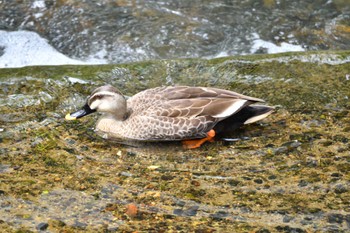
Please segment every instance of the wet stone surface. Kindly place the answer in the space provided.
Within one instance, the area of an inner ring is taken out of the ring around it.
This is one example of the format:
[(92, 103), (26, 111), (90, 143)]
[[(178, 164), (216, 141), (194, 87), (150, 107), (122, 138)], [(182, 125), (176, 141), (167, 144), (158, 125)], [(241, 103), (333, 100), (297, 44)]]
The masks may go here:
[[(350, 84), (347, 78), (350, 69), (348, 52), (332, 53), (306, 53), (239, 57), (211, 60), (174, 60), (123, 65), (89, 66), (33, 67), (17, 69), (2, 69), (0, 76), (0, 133), (1, 137), (0, 170), (0, 228), (7, 232), (25, 231), (72, 232), (130, 232), (134, 231), (155, 232), (168, 231), (227, 232), (347, 232), (350, 227), (350, 198), (349, 187), (350, 173), (349, 132), (350, 128), (349, 103)], [(266, 100), (269, 105), (276, 106), (276, 112), (261, 122), (247, 126), (233, 133), (228, 140), (209, 143), (196, 150), (184, 150), (179, 143), (162, 143), (125, 145), (103, 140), (93, 130), (97, 115), (69, 123), (64, 120), (65, 114), (82, 106), (91, 90), (105, 83), (113, 84), (128, 96), (146, 88), (167, 84), (167, 80), (177, 84), (212, 86), (230, 89)]]

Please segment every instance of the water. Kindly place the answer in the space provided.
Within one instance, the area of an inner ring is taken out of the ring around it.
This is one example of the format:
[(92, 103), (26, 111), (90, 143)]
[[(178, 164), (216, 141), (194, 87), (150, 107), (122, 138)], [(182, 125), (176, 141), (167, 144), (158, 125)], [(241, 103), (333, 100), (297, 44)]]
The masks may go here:
[[(0, 228), (5, 232), (11, 232), (21, 228), (34, 231), (39, 228), (49, 227), (47, 232), (71, 231), (78, 232), (100, 232), (109, 230), (113, 232), (166, 232), (173, 228), (187, 232), (201, 231), (236, 232), (348, 232), (350, 227), (349, 154), (349, 89), (348, 80), (350, 52), (333, 52), (248, 56), (210, 60), (200, 59), (181, 59), (117, 65), (97, 66), (51, 66), (27, 67), (19, 69), (2, 69), (0, 87)], [(204, 85), (229, 88), (235, 91), (268, 100), (268, 105), (278, 106), (275, 113), (257, 124), (248, 125), (233, 133), (231, 138), (206, 144), (195, 150), (184, 150), (178, 142), (141, 145), (126, 145), (103, 140), (93, 131), (97, 118), (97, 114), (75, 121), (64, 121), (65, 114), (81, 107), (94, 87), (108, 83), (120, 88), (124, 93), (131, 95), (144, 88), (162, 85), (167, 81), (185, 85)], [(137, 216), (128, 216), (127, 206), (130, 202), (138, 208)]]
[[(347, 232), (350, 226), (349, 155), (349, 52), (305, 53), (263, 56), (251, 56), (212, 60), (157, 60), (171, 58), (209, 58), (240, 54), (277, 53), (288, 51), (329, 50), (349, 50), (349, 0), (283, 1), (272, 0), (252, 1), (123, 1), (119, 0), (85, 1), (58, 0), (54, 1), (0, 1), (0, 67), (17, 67), (33, 65), (87, 64), (123, 63), (156, 59), (146, 63), (106, 66), (27, 67), (22, 69), (0, 69), (0, 229), (6, 232), (28, 229), (34, 231), (48, 227), (48, 232), (149, 231), (248, 232)], [(64, 115), (82, 106), (91, 89), (109, 82), (129, 96), (145, 88), (168, 84), (200, 85), (222, 87), (267, 100), (269, 105), (278, 106), (275, 113), (260, 123), (245, 127), (223, 142), (217, 141), (192, 151), (183, 150), (180, 144), (129, 146), (105, 141), (97, 136), (93, 130), (97, 116), (74, 122), (64, 122)], [(127, 206), (130, 202), (138, 207), (137, 216), (128, 216)]]
[(14, 67), (30, 65), (79, 64), (121, 63), (153, 59), (184, 58), (210, 58), (241, 54), (262, 53), (276, 53), (290, 51), (350, 49), (349, 23), (350, 13), (350, 4), (345, 0), (289, 1), (266, 0), (262, 1), (227, 1), (223, 0), (209, 1), (205, 0), (189, 1), (182, 0), (174, 1), (114, 1), (110, 0), (98, 1), (47, 1), (38, 0), (21, 2), (9, 1), (0, 1), (0, 56), (0, 67)]
[(40, 37), (37, 33), (28, 31), (18, 31), (12, 32), (0, 31), (0, 43), (4, 48), (4, 54), (0, 57), (0, 61), (1, 67), (18, 67), (30, 65), (50, 65), (73, 64), (85, 64), (81, 61), (72, 59), (67, 56), (60, 53), (50, 45), (48, 43), (44, 38)]

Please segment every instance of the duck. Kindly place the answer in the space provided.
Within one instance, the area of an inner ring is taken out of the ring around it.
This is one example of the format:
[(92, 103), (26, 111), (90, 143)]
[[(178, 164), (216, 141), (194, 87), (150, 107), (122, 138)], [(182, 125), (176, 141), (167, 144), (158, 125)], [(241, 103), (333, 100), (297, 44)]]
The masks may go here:
[(147, 89), (140, 92), (131, 97), (127, 98), (116, 88), (110, 85), (105, 85), (95, 89), (87, 99), (86, 103), (80, 110), (70, 113), (65, 116), (65, 120), (75, 120), (96, 112), (102, 113), (96, 124), (95, 130), (108, 139), (126, 140), (147, 142), (174, 141), (182, 141), (185, 148), (191, 149), (200, 147), (205, 141), (213, 141), (215, 136), (216, 137), (232, 131), (244, 125), (262, 120), (273, 112), (274, 108), (266, 105), (258, 104), (264, 102), (264, 100), (237, 93), (233, 91), (211, 87), (173, 86), (164, 86)]

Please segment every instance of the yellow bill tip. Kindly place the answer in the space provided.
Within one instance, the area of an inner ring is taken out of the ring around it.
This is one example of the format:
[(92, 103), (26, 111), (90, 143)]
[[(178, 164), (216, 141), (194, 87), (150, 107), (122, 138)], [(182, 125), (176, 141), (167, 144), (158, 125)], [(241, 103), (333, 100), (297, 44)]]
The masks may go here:
[(66, 120), (76, 120), (76, 117), (73, 117), (68, 113), (65, 117)]

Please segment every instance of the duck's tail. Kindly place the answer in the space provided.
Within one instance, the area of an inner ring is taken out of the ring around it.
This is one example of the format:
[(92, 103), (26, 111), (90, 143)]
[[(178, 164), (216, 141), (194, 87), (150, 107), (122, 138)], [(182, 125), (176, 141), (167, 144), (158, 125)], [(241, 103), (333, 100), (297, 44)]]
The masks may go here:
[(249, 124), (260, 120), (266, 117), (271, 114), (274, 110), (274, 108), (269, 106), (257, 105), (251, 105), (243, 108), (238, 112), (231, 116), (219, 122), (218, 123), (214, 128), (214, 129), (218, 135), (219, 134), (227, 133), (231, 132), (245, 124)]

